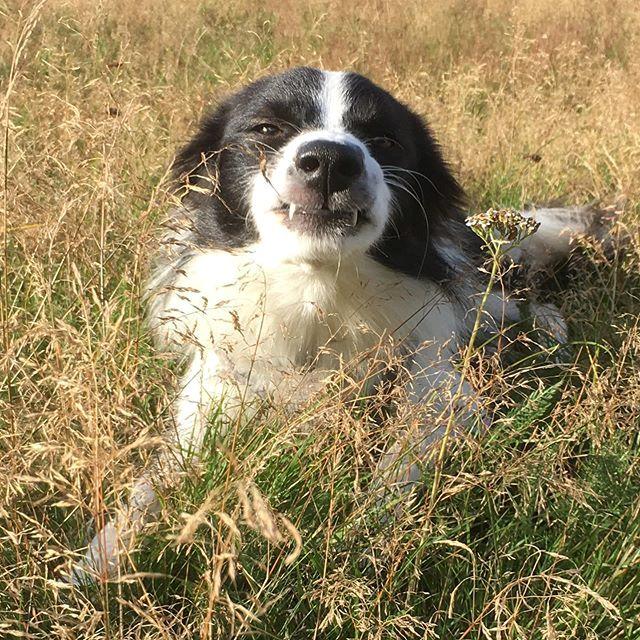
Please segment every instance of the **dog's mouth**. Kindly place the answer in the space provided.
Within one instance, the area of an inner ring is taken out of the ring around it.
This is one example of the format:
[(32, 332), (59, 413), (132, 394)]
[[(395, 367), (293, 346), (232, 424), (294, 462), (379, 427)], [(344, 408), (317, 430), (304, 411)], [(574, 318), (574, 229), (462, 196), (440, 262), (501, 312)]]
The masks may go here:
[(304, 232), (315, 233), (323, 231), (331, 232), (332, 231), (353, 232), (370, 221), (366, 209), (334, 209), (305, 207), (291, 203), (282, 203), (275, 211), (281, 218), (284, 224), (288, 228)]

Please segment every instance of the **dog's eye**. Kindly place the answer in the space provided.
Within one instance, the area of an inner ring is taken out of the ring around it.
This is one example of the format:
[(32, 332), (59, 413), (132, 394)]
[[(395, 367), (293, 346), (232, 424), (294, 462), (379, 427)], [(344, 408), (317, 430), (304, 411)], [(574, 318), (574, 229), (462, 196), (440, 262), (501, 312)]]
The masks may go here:
[(272, 123), (263, 122), (256, 125), (251, 128), (251, 132), (259, 134), (265, 136), (275, 136), (279, 135), (283, 133), (283, 129)]
[(402, 146), (398, 141), (392, 138), (385, 136), (381, 136), (372, 138), (368, 141), (372, 148), (375, 149), (384, 151), (386, 150), (390, 150), (394, 148), (401, 148)]

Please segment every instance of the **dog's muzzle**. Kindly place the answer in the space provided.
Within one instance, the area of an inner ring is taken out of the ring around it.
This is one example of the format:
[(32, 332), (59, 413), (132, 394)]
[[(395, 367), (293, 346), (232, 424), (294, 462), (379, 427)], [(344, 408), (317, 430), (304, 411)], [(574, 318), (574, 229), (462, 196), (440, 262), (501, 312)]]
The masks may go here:
[(373, 197), (367, 185), (364, 154), (361, 148), (347, 142), (318, 139), (304, 142), (296, 151), (287, 172), (286, 187), (282, 192), (279, 210), (283, 214), (283, 222), (289, 228), (304, 233), (318, 234), (329, 233), (351, 234), (368, 221), (367, 210)]

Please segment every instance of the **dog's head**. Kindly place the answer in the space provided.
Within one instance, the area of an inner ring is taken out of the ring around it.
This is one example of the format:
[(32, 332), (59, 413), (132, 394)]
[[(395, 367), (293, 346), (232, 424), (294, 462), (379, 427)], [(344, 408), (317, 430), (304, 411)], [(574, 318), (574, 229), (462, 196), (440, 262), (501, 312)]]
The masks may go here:
[(184, 204), (194, 213), (197, 239), (214, 246), (236, 247), (257, 243), (281, 260), (333, 260), (351, 253), (368, 251), (382, 261), (409, 273), (423, 271), (431, 235), (444, 218), (457, 215), (463, 194), (442, 159), (440, 151), (424, 124), (413, 112), (364, 77), (354, 73), (328, 72), (310, 68), (296, 68), (281, 74), (262, 78), (228, 98), (202, 123), (199, 133), (179, 154), (175, 163), (176, 174), (187, 187)]

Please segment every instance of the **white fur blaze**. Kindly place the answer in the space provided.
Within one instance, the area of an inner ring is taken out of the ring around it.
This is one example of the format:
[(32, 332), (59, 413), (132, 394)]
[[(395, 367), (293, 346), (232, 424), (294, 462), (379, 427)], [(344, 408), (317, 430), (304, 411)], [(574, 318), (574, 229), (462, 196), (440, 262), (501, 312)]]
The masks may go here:
[(322, 120), (325, 129), (332, 131), (339, 131), (344, 130), (343, 117), (348, 107), (345, 82), (345, 74), (342, 72), (329, 71), (324, 73), (325, 77), (323, 91), (321, 97)]

